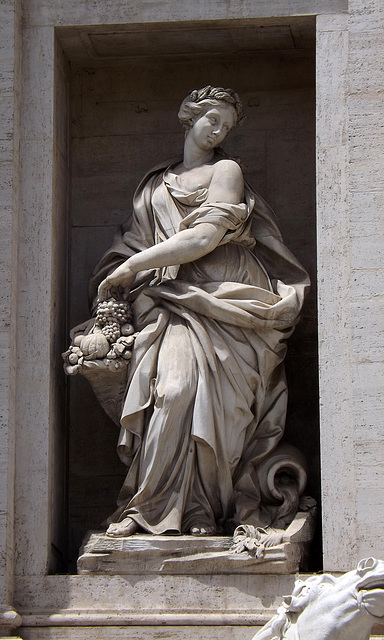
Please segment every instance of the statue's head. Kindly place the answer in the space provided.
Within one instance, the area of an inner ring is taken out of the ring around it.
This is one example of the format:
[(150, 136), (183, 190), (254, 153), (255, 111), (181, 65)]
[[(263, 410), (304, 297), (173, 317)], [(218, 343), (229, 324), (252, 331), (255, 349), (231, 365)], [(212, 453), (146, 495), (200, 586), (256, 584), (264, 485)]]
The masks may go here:
[(237, 93), (230, 88), (226, 89), (219, 87), (213, 87), (209, 85), (201, 89), (195, 89), (191, 91), (181, 104), (178, 115), (180, 121), (187, 133), (199, 117), (210, 110), (212, 107), (223, 106), (229, 107), (233, 111), (235, 127), (242, 124), (245, 119), (243, 113), (242, 104)]
[[(324, 640), (341, 640), (352, 637), (350, 631), (350, 620), (355, 626), (359, 621), (367, 627), (367, 632), (376, 623), (382, 622), (384, 618), (384, 561), (373, 558), (367, 558), (358, 563), (356, 570), (348, 572), (337, 578), (328, 574), (310, 576), (306, 581), (296, 580), (292, 595), (284, 597), (283, 602), (276, 615), (254, 636), (253, 640), (283, 640), (287, 638), (296, 638), (303, 640), (315, 637)], [(362, 635), (361, 626), (359, 638), (368, 638), (368, 635)], [(296, 627), (296, 631), (292, 632), (292, 627)]]

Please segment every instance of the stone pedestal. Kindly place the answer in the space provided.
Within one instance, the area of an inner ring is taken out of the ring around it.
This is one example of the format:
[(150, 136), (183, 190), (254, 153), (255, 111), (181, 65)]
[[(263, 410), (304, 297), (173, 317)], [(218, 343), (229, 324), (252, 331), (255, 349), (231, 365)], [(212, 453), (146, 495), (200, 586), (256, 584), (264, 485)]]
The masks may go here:
[(127, 574), (134, 575), (162, 574), (177, 575), (271, 574), (293, 574), (304, 568), (309, 544), (313, 536), (315, 521), (313, 512), (299, 512), (287, 530), (277, 533), (281, 543), (263, 549), (259, 547), (249, 551), (251, 538), (244, 537), (243, 551), (235, 552), (232, 537), (157, 536), (139, 533), (127, 538), (114, 538), (98, 533), (89, 533), (81, 550), (78, 562), (78, 574), (95, 573), (121, 575)]

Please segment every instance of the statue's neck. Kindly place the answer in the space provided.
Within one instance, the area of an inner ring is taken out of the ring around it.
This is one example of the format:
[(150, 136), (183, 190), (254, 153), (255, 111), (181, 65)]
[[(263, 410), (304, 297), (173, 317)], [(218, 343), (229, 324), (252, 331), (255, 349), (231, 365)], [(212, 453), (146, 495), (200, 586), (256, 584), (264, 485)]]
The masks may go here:
[(185, 140), (184, 148), (183, 163), (186, 168), (189, 169), (206, 164), (212, 160), (215, 152), (214, 149), (210, 149), (207, 153), (203, 150), (194, 143), (188, 135)]

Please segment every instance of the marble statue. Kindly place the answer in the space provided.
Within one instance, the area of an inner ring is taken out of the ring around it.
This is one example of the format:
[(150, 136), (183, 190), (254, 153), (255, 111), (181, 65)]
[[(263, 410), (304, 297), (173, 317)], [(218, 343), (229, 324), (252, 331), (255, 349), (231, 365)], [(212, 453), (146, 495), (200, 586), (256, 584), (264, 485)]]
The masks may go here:
[(368, 640), (373, 626), (384, 621), (384, 561), (369, 558), (359, 562), (356, 569), (336, 578), (327, 574), (313, 576), (304, 581), (297, 579), (292, 595), (284, 598), (284, 603), (278, 610), (277, 615), (254, 636), (254, 640)]
[[(264, 528), (284, 520), (275, 497), (262, 494), (257, 469), (275, 450), (284, 432), (287, 398), (284, 364), (286, 341), (296, 325), (309, 283), (306, 272), (284, 244), (271, 209), (245, 181), (238, 162), (224, 154), (220, 146), (229, 132), (243, 121), (241, 101), (233, 90), (208, 86), (191, 92), (182, 103), (178, 116), (185, 129), (184, 154), (152, 169), (143, 179), (134, 196), (133, 213), (95, 269), (89, 286), (96, 317), (72, 332), (73, 343), (64, 355), (66, 372), (88, 374), (106, 411), (121, 425), (117, 452), (129, 469), (118, 499), (118, 510), (109, 518), (108, 536), (127, 536), (142, 530), (151, 534), (174, 533), (209, 535), (231, 532), (240, 524)], [(286, 525), (295, 516), (284, 505)], [(116, 374), (116, 385), (110, 382)]]

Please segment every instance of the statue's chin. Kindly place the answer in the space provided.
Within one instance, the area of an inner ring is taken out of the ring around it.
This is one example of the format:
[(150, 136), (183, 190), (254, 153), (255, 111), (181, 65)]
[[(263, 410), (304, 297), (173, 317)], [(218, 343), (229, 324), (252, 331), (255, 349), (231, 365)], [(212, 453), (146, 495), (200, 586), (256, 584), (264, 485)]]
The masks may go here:
[(363, 606), (366, 611), (373, 617), (382, 618), (384, 617), (384, 590), (379, 588), (375, 589), (365, 590), (359, 591), (358, 597), (358, 601), (359, 605)]

